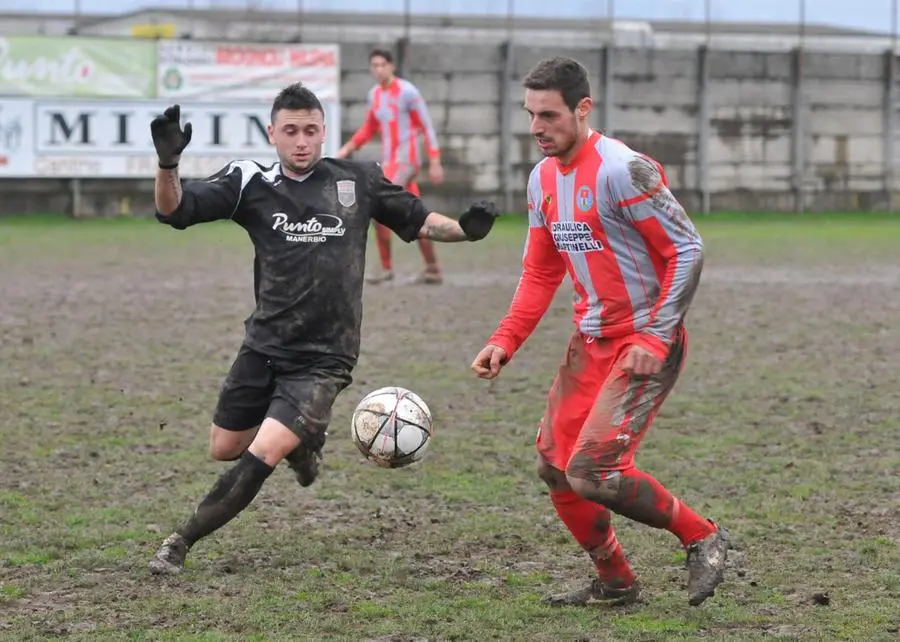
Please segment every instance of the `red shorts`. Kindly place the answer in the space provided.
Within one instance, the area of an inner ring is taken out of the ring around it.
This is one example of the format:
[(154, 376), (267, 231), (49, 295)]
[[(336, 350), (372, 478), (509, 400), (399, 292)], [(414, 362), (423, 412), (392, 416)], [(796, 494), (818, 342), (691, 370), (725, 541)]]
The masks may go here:
[(418, 174), (419, 168), (409, 164), (403, 163), (393, 163), (383, 167), (383, 171), (386, 178), (390, 181), (403, 187), (408, 191), (416, 196), (420, 196), (420, 191), (417, 183), (415, 179)]
[(658, 374), (648, 377), (629, 376), (620, 369), (620, 363), (633, 343), (632, 336), (598, 339), (574, 332), (550, 392), (545, 413), (540, 425), (536, 441), (537, 450), (547, 463), (570, 476), (595, 481), (602, 481), (609, 472), (632, 469), (635, 451), (663, 402), (674, 386), (684, 365), (687, 351), (687, 332), (682, 326), (678, 331), (663, 368)]

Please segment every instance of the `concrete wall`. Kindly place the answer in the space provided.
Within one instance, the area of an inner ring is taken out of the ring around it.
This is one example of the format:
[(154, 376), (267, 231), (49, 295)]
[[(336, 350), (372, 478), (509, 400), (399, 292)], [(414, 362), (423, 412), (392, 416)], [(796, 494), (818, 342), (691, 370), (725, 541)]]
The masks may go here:
[[(594, 125), (664, 163), (674, 189), (693, 212), (701, 208), (705, 193), (711, 210), (812, 210), (885, 209), (893, 174), (893, 144), (887, 142), (891, 127), (885, 113), (889, 56), (873, 54), (779, 52), (709, 51), (701, 74), (703, 49), (543, 48), (516, 45), (511, 77), (504, 80), (504, 47), (495, 44), (414, 42), (409, 45), (405, 73), (425, 94), (445, 151), (447, 183), (435, 189), (424, 180), (423, 191), (429, 205), (455, 212), (475, 197), (491, 197), (502, 203), (507, 189), (514, 209), (524, 210), (524, 186), (529, 169), (540, 158), (529, 136), (527, 119), (521, 108), (521, 77), (540, 57), (568, 54), (582, 61), (592, 73), (595, 100)], [(372, 83), (366, 69), (369, 48), (386, 44), (373, 37), (370, 42), (350, 42), (343, 44), (343, 139), (347, 138), (363, 120), (365, 95)], [(71, 208), (65, 182), (54, 182), (52, 186), (19, 181), (0, 183), (0, 212)], [(83, 203), (87, 210), (110, 214), (122, 209), (121, 195), (127, 195), (131, 211), (149, 210), (151, 183), (83, 182)], [(509, 135), (501, 134), (501, 106), (504, 99), (511, 110)], [(378, 146), (373, 141), (360, 157), (375, 158)], [(609, 62), (611, 83), (604, 84), (604, 68)]]
[[(528, 133), (528, 121), (521, 109), (521, 78), (533, 64), (546, 55), (569, 55), (583, 62), (591, 70), (595, 101), (594, 125), (664, 163), (675, 191), (694, 211), (701, 206), (704, 183), (712, 210), (870, 209), (887, 207), (887, 187), (894, 173), (885, 158), (894, 151), (885, 141), (890, 128), (885, 114), (890, 59), (886, 55), (779, 52), (740, 52), (695, 50), (518, 48), (508, 89), (512, 136), (506, 155), (511, 165), (512, 188), (520, 208), (527, 172), (540, 157)], [(502, 193), (500, 110), (503, 60), (501, 47), (477, 45), (446, 47), (412, 44), (407, 73), (428, 98), (454, 170), (454, 183), (446, 191)], [(366, 46), (352, 45), (345, 48), (346, 133), (362, 118), (364, 93), (370, 84), (364, 70), (353, 70), (354, 60), (365, 60)], [(605, 86), (604, 70), (607, 59), (611, 69), (609, 86)], [(705, 56), (707, 73), (701, 74), (701, 57)]]

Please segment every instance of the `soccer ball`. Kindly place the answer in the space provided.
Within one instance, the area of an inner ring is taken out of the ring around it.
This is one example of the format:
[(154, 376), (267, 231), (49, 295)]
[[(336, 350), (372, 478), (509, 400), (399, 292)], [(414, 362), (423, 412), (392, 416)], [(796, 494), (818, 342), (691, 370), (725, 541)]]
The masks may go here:
[(371, 391), (361, 400), (354, 411), (351, 422), (351, 432), (354, 443), (366, 458), (381, 467), (390, 468), (404, 467), (421, 460), (425, 456), (433, 432), (432, 415), (426, 403), (416, 394), (405, 388), (390, 386)]

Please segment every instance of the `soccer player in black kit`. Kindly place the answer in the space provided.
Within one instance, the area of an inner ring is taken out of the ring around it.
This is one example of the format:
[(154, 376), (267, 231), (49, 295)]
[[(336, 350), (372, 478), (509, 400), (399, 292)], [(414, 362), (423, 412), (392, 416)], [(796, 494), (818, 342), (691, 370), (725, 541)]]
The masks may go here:
[(179, 158), (191, 139), (191, 123), (180, 124), (180, 107), (175, 104), (151, 122), (151, 132), (159, 162), (155, 185), (156, 219), (179, 230), (200, 223), (229, 218), (247, 231), (257, 252), (253, 271), (257, 307), (245, 322), (245, 338), (222, 387), (211, 426), (210, 453), (214, 459), (237, 462), (221, 476), (190, 517), (163, 541), (149, 567), (154, 574), (181, 573), (188, 550), (198, 541), (232, 520), (251, 502), (279, 462), (285, 458), (303, 487), (314, 482), (335, 398), (349, 385), (359, 351), (367, 232), (373, 219), (389, 227), (406, 243), (422, 237), (441, 242), (477, 241), (488, 235), (498, 211), (491, 202), (474, 203), (457, 220), (427, 210), (420, 199), (387, 180), (378, 164), (321, 157), (325, 133), (323, 108), (314, 93), (299, 83), (284, 88), (274, 100), (268, 134), (280, 161), (268, 167), (250, 160), (235, 160), (207, 179), (183, 183), (178, 174)]

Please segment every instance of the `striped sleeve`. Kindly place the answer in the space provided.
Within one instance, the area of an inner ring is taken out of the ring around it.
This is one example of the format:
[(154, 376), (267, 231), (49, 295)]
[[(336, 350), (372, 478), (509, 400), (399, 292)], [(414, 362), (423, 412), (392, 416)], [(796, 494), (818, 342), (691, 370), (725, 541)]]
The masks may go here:
[(410, 83), (405, 83), (404, 85), (409, 113), (414, 126), (424, 132), (426, 149), (429, 158), (438, 158), (440, 155), (440, 147), (435, 129), (425, 101), (418, 89)]
[(518, 285), (507, 313), (488, 343), (501, 347), (506, 353), (508, 361), (518, 351), (537, 326), (551, 304), (555, 294), (566, 273), (565, 263), (557, 250), (550, 231), (545, 224), (541, 207), (546, 195), (542, 193), (540, 177), (540, 164), (532, 172), (529, 178), (527, 190), (528, 214), (528, 228), (522, 262), (522, 271)]
[(646, 243), (661, 259), (664, 267), (660, 280), (660, 293), (651, 310), (649, 322), (641, 331), (641, 345), (661, 359), (665, 359), (678, 325), (683, 321), (698, 286), (703, 265), (704, 249), (701, 237), (682, 206), (670, 191), (664, 170), (658, 162), (642, 154), (634, 154), (623, 161), (610, 173), (611, 189), (615, 195), (617, 207), (642, 236)]

